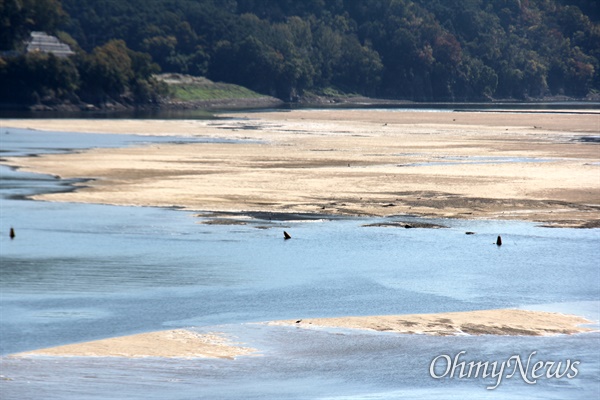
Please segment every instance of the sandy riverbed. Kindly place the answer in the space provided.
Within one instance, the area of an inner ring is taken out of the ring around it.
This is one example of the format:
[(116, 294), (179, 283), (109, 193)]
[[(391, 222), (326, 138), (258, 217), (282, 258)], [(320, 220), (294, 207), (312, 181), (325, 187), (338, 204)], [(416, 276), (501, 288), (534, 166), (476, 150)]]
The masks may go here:
[(299, 212), (357, 215), (378, 215), (413, 214), (436, 217), (519, 219), (531, 220), (564, 226), (600, 226), (600, 151), (597, 143), (585, 142), (600, 132), (600, 112), (537, 113), (443, 112), (387, 112), (372, 110), (300, 110), (288, 112), (233, 114), (227, 119), (203, 121), (199, 120), (3, 120), (2, 128), (23, 127), (46, 130), (232, 138), (243, 140), (236, 145), (220, 143), (165, 144), (119, 149), (96, 149), (72, 154), (8, 159), (8, 163), (30, 171), (43, 172), (67, 178), (92, 178), (77, 192), (42, 195), (37, 197), (44, 200), (155, 206), (179, 206), (191, 210)]
[(200, 357), (233, 359), (238, 356), (252, 354), (256, 349), (239, 346), (218, 333), (206, 334), (199, 334), (189, 330), (177, 329), (111, 338), (83, 343), (60, 346), (16, 354), (12, 357), (22, 357), (39, 355), (44, 356), (112, 357), (119, 357), (136, 358), (140, 357), (191, 358)]
[[(544, 336), (548, 335), (581, 333), (592, 330), (581, 326), (591, 321), (575, 316), (548, 312), (506, 309), (502, 310), (491, 310), (429, 314), (328, 318), (279, 321), (268, 322), (269, 325), (285, 325), (303, 328), (342, 328), (361, 329), (408, 334), (422, 334), (442, 336), (467, 334), (474, 335)], [(232, 359), (238, 356), (256, 354), (256, 349), (239, 346), (218, 333), (200, 334), (184, 329), (153, 332), (61, 346), (15, 354), (11, 357), (50, 356), (106, 357), (138, 358), (142, 357), (189, 358), (203, 357)]]
[(541, 336), (561, 334), (571, 334), (584, 332), (592, 330), (579, 325), (591, 322), (577, 316), (546, 312), (511, 309), (491, 310), (429, 314), (374, 316), (331, 318), (304, 319), (298, 320), (277, 321), (270, 323), (276, 325), (292, 325), (303, 328), (326, 327), (361, 329), (408, 334), (424, 334), (438, 336), (443, 336), (467, 334), (472, 335), (502, 335)]

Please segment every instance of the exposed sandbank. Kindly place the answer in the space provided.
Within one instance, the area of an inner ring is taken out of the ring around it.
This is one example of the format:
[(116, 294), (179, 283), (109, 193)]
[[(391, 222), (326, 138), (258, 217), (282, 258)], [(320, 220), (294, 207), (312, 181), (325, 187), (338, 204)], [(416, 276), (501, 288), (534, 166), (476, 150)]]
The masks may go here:
[[(408, 334), (423, 334), (437, 336), (462, 335), (466, 334), (475, 335), (543, 336), (562, 334), (572, 334), (593, 331), (580, 325), (592, 323), (581, 317), (556, 313), (510, 309), (490, 310), (428, 314), (325, 318), (273, 321), (267, 325), (292, 326), (303, 328), (338, 328), (361, 329)], [(176, 358), (223, 358), (232, 359), (238, 356), (250, 355), (259, 351), (233, 342), (218, 333), (201, 334), (185, 329), (175, 329), (106, 339), (54, 347), (14, 354), (10, 357), (48, 356), (103, 357), (117, 357), (134, 358), (153, 357)]]
[(427, 314), (376, 316), (310, 319), (277, 321), (269, 323), (276, 325), (292, 325), (303, 328), (318, 327), (327, 327), (361, 329), (408, 334), (422, 334), (440, 336), (460, 335), (464, 334), (475, 335), (545, 336), (549, 335), (581, 333), (593, 330), (579, 325), (592, 323), (581, 317), (547, 312), (510, 309), (499, 310), (491, 310)]
[(251, 354), (257, 350), (250, 348), (237, 346), (218, 333), (206, 334), (200, 334), (184, 329), (162, 331), (119, 337), (43, 349), (15, 354), (11, 357), (20, 357), (36, 355), (51, 356), (107, 357), (124, 357), (129, 358), (152, 357), (179, 358), (193, 358), (200, 357), (233, 359), (238, 356)]
[(377, 216), (411, 214), (429, 217), (514, 219), (538, 221), (554, 226), (600, 227), (600, 146), (595, 142), (600, 130), (600, 112), (525, 113), (521, 112), (430, 112), (359, 110), (298, 110), (289, 112), (231, 114), (228, 120), (3, 120), (2, 126), (64, 131), (235, 138), (253, 140), (233, 145), (220, 143), (165, 144), (117, 149), (96, 149), (70, 154), (8, 159), (9, 164), (66, 178), (93, 178), (76, 192), (49, 194), (35, 197), (47, 200), (147, 206), (177, 206), (192, 210), (249, 212), (265, 211)]

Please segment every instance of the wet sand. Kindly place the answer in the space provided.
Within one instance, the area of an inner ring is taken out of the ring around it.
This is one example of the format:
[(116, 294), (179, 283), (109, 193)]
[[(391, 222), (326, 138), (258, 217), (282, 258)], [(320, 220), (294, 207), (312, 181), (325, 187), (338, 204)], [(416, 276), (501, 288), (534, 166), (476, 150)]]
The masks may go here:
[(76, 344), (67, 345), (21, 353), (11, 355), (15, 357), (40, 356), (67, 356), (90, 357), (124, 357), (129, 358), (152, 357), (179, 358), (193, 358), (200, 357), (233, 359), (238, 356), (254, 353), (255, 349), (237, 346), (218, 333), (208, 334), (200, 334), (184, 329), (160, 331), (100, 340)]
[(600, 227), (600, 150), (596, 141), (600, 128), (600, 112), (591, 111), (571, 112), (396, 112), (369, 110), (299, 110), (288, 112), (230, 114), (231, 119), (207, 120), (3, 120), (2, 128), (18, 127), (61, 131), (140, 134), (239, 139), (241, 143), (160, 144), (120, 149), (95, 149), (72, 154), (8, 159), (9, 164), (66, 178), (90, 178), (75, 192), (40, 195), (37, 199), (124, 205), (180, 207), (199, 211), (312, 213), (375, 216), (407, 214), (431, 217), (511, 219), (537, 221), (553, 226)]
[(509, 309), (500, 310), (491, 310), (429, 314), (352, 317), (292, 320), (271, 322), (275, 325), (293, 325), (301, 328), (326, 327), (361, 329), (408, 334), (423, 334), (436, 336), (473, 335), (543, 336), (562, 334), (571, 334), (592, 331), (579, 325), (592, 322), (577, 316), (546, 312)]

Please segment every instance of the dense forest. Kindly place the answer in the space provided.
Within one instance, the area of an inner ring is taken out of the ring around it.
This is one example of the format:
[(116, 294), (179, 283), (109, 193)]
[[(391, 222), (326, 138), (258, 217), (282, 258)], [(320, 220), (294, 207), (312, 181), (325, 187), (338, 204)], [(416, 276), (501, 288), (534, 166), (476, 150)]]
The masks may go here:
[[(40, 101), (45, 98), (78, 100), (99, 104), (110, 99), (135, 103), (156, 103), (166, 89), (151, 77), (159, 71), (205, 76), (213, 80), (240, 84), (258, 92), (293, 101), (307, 92), (322, 93), (329, 89), (374, 97), (420, 101), (451, 101), (563, 97), (582, 98), (600, 95), (600, 2), (594, 0), (199, 0), (0, 0), (0, 68), (0, 101)], [(51, 55), (19, 52), (30, 32), (38, 30), (56, 35), (73, 48), (77, 54), (67, 58), (58, 58)]]

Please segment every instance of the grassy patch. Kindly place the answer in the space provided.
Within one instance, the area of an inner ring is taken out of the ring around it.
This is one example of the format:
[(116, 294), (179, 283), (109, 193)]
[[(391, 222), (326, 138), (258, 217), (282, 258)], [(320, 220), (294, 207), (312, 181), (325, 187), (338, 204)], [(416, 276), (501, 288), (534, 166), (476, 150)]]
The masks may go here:
[(249, 98), (260, 98), (265, 96), (243, 87), (237, 85), (221, 83), (214, 83), (193, 83), (171, 84), (169, 86), (174, 99), (185, 101), (206, 100), (232, 99)]
[(206, 101), (217, 100), (240, 99), (252, 99), (268, 97), (241, 86), (233, 84), (214, 82), (204, 77), (172, 73), (165, 73), (154, 76), (157, 80), (165, 83), (168, 87), (170, 96), (173, 100), (186, 101)]

